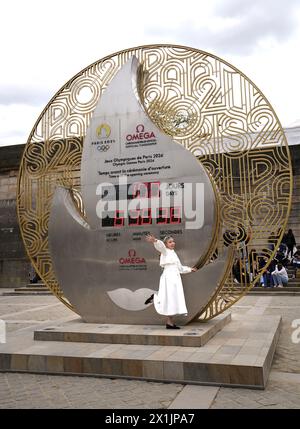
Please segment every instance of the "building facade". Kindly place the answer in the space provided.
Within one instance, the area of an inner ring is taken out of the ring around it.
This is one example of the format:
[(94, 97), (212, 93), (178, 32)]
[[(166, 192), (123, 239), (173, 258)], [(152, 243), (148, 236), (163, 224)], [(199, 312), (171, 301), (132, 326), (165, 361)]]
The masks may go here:
[[(25, 285), (29, 281), (30, 263), (23, 244), (18, 223), (16, 199), (18, 172), (25, 144), (0, 147), (0, 287), (5, 288), (16, 287)], [(292, 144), (290, 148), (293, 167), (294, 182), (293, 199), (288, 228), (292, 228), (296, 238), (297, 244), (300, 244), (300, 144)]]

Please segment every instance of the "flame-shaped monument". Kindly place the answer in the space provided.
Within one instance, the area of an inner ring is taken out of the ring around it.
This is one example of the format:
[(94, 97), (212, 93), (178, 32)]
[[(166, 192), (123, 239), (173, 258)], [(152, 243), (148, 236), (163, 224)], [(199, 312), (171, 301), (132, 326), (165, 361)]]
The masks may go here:
[(160, 272), (158, 253), (144, 240), (148, 232), (160, 237), (170, 234), (176, 238), (176, 251), (185, 265), (198, 266), (199, 270), (195, 273), (184, 276), (183, 280), (188, 316), (177, 318), (178, 322), (185, 324), (197, 317), (208, 302), (224, 276), (227, 254), (221, 255), (211, 263), (204, 265), (211, 255), (218, 234), (217, 197), (213, 182), (202, 165), (193, 154), (157, 128), (143, 109), (138, 92), (138, 77), (143, 73), (136, 57), (132, 56), (116, 75), (98, 101), (86, 133), (81, 164), (81, 194), (85, 212), (85, 218), (80, 214), (74, 204), (72, 190), (61, 187), (56, 188), (50, 213), (49, 230), (49, 244), (54, 271), (66, 297), (86, 322), (114, 323), (159, 324), (163, 320), (155, 311), (153, 306), (144, 304), (145, 299), (158, 288)]

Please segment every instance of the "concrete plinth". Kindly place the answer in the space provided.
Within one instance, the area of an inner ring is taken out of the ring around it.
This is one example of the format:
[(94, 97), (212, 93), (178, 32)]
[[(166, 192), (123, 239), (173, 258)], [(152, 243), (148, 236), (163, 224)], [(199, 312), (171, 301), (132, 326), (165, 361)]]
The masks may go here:
[[(69, 328), (77, 323), (76, 319), (71, 323), (59, 326), (50, 325), (48, 330), (36, 331), (35, 338), (41, 337), (43, 341), (34, 340), (20, 335), (10, 342), (0, 345), (0, 370), (60, 374), (72, 374), (122, 378), (131, 378), (192, 384), (239, 386), (263, 389), (266, 384), (279, 335), (281, 316), (237, 314), (204, 345), (190, 346), (185, 343), (186, 339), (194, 339), (194, 335), (188, 336), (190, 324), (178, 332), (164, 330), (166, 342), (173, 338), (185, 345), (165, 345), (145, 343), (144, 335), (148, 340), (162, 336), (153, 331), (147, 334), (130, 335), (128, 325), (123, 325), (123, 332), (118, 324), (118, 331), (103, 335), (103, 325), (95, 325), (90, 338), (88, 332), (83, 333)], [(77, 337), (82, 339), (85, 334), (88, 342), (72, 342)], [(112, 341), (120, 339), (119, 343), (101, 342), (105, 339)], [(190, 333), (196, 332), (195, 326), (191, 325)], [(126, 337), (131, 343), (121, 343)], [(96, 327), (102, 326), (97, 336)], [(65, 333), (70, 335), (69, 340), (64, 338)], [(59, 341), (52, 341), (62, 335)], [(143, 343), (138, 345), (137, 340)]]
[(199, 347), (203, 346), (219, 331), (231, 321), (231, 313), (225, 313), (205, 323), (197, 322), (189, 324), (178, 330), (167, 330), (165, 326), (151, 325), (130, 325), (85, 323), (81, 321), (72, 321), (56, 327), (50, 327), (40, 330), (34, 331), (34, 339), (40, 341), (57, 341), (74, 342), (97, 343), (145, 345), (179, 346), (184, 347)]

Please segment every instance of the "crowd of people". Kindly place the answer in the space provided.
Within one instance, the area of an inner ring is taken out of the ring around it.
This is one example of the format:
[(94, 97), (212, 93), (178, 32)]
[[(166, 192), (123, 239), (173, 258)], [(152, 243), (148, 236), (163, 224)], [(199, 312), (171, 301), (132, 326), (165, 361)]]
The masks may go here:
[[(287, 270), (288, 266), (293, 268), (293, 273), (292, 277), (295, 278), (300, 267), (300, 248), (297, 244), (292, 230), (290, 228), (287, 233), (284, 235), (280, 245), (275, 254), (274, 258), (268, 266), (266, 270), (256, 283), (255, 286), (261, 286), (266, 288), (271, 287), (277, 287), (281, 288), (288, 285), (289, 280)], [(232, 272), (235, 283), (245, 284), (246, 285), (250, 283), (266, 265), (268, 262), (268, 257), (261, 255), (253, 248), (247, 255), (243, 254), (236, 257), (233, 265)], [(271, 248), (272, 244), (270, 244), (270, 250), (275, 250)]]

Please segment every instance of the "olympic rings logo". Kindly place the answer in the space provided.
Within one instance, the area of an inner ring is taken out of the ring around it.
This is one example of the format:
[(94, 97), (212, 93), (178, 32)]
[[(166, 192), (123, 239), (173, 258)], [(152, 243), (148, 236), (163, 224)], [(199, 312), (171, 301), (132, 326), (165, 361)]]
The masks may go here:
[(97, 148), (98, 151), (105, 152), (109, 150), (110, 146), (108, 145), (98, 145)]

